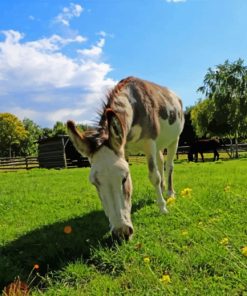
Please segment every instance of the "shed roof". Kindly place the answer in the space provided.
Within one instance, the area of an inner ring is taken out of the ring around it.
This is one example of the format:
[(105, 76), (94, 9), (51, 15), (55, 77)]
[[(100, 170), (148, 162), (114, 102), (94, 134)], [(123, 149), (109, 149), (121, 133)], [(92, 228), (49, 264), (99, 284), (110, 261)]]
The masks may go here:
[(39, 140), (36, 142), (40, 144), (47, 143), (58, 140), (63, 139), (67, 140), (68, 138), (69, 140), (69, 136), (67, 135), (58, 135), (51, 137), (47, 137), (39, 139)]

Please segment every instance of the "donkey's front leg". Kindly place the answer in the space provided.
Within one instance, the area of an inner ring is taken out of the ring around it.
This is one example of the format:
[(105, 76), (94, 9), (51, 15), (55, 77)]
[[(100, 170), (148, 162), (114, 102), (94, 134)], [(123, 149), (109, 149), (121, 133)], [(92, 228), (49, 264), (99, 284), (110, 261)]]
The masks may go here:
[(146, 153), (148, 164), (149, 174), (149, 178), (154, 187), (156, 191), (157, 197), (157, 203), (162, 213), (168, 213), (168, 211), (166, 207), (166, 202), (163, 197), (162, 190), (163, 192), (163, 174), (161, 174), (157, 163), (157, 159), (159, 162), (159, 158), (157, 157), (156, 144), (151, 142), (149, 146), (149, 149)]

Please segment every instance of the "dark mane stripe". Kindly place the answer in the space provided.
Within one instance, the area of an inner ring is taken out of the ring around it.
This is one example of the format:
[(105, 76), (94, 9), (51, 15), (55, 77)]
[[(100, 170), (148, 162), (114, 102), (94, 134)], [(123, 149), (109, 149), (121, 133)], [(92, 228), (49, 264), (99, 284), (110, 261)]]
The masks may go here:
[(106, 106), (107, 108), (111, 107), (111, 105), (113, 102), (115, 97), (116, 97), (126, 84), (130, 83), (130, 82), (135, 80), (135, 78), (133, 77), (128, 77), (124, 79), (123, 78), (120, 82), (119, 80), (118, 84), (108, 93), (107, 98), (107, 102)]
[(108, 132), (107, 115), (106, 117), (107, 110), (111, 109), (115, 99), (126, 84), (127, 84), (135, 79), (134, 77), (128, 77), (124, 79), (123, 79), (110, 91), (106, 97), (107, 98), (107, 102), (103, 103), (102, 109), (98, 112), (99, 118), (98, 122), (97, 122), (94, 130), (87, 130), (84, 134), (85, 140), (86, 138), (90, 146), (91, 151), (94, 153), (98, 150), (103, 143), (107, 145), (108, 137)]

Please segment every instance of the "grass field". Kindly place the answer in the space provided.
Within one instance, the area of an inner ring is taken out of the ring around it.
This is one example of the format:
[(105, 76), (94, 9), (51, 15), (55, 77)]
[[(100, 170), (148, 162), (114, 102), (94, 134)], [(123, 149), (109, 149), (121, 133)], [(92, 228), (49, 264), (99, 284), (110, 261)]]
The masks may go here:
[[(8, 285), (19, 277), (22, 290), (29, 289), (32, 295), (197, 295), (247, 295), (247, 252), (246, 248), (247, 244), (247, 159), (201, 163), (189, 163), (179, 160), (175, 165), (175, 186), (178, 198), (169, 202), (169, 215), (161, 215), (155, 203), (155, 194), (147, 176), (147, 170), (144, 164), (132, 165), (131, 170), (134, 187), (132, 217), (135, 232), (132, 241), (114, 245), (108, 231), (108, 224), (94, 188), (88, 181), (89, 169), (57, 170), (36, 170), (5, 173), (0, 173), (0, 290), (7, 286), (7, 295), (18, 295), (14, 290), (14, 284)], [(184, 191), (185, 187), (192, 189), (191, 193)]]

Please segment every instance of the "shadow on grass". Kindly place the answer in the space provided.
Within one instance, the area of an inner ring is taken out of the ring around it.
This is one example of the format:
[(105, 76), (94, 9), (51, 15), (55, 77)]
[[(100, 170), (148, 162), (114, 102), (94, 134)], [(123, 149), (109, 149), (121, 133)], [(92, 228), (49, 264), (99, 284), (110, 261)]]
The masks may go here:
[(132, 214), (139, 211), (140, 209), (146, 207), (144, 206), (149, 206), (155, 203), (155, 200), (151, 198), (147, 197), (146, 199), (142, 199), (135, 202), (132, 206)]
[[(68, 263), (79, 259), (90, 264), (91, 250), (101, 246), (110, 248), (120, 242), (113, 241), (111, 236), (107, 234), (109, 230), (109, 223), (103, 211), (94, 211), (83, 216), (45, 226), (28, 233), (0, 248), (0, 291), (17, 277), (25, 283), (32, 272), (31, 280), (37, 272), (33, 269), (35, 265), (39, 266), (38, 272), (41, 276), (45, 276), (48, 272), (52, 272), (64, 268)], [(142, 208), (153, 203), (151, 199), (141, 200), (132, 205), (132, 213), (137, 211)], [(66, 225), (69, 233), (64, 232)], [(37, 285), (38, 283), (34, 281), (33, 284)]]
[[(90, 251), (92, 247), (96, 248), (101, 241), (104, 245), (108, 241), (103, 237), (109, 231), (108, 222), (103, 211), (94, 211), (84, 216), (42, 227), (24, 235), (3, 247), (0, 247), (0, 291), (8, 284), (14, 280), (18, 275), (22, 281), (26, 281), (35, 264), (39, 265), (38, 273), (43, 276), (48, 272), (61, 269), (69, 262), (78, 259), (85, 261), (90, 257)], [(70, 226), (66, 230), (71, 233), (66, 234), (64, 230), (66, 226)]]

